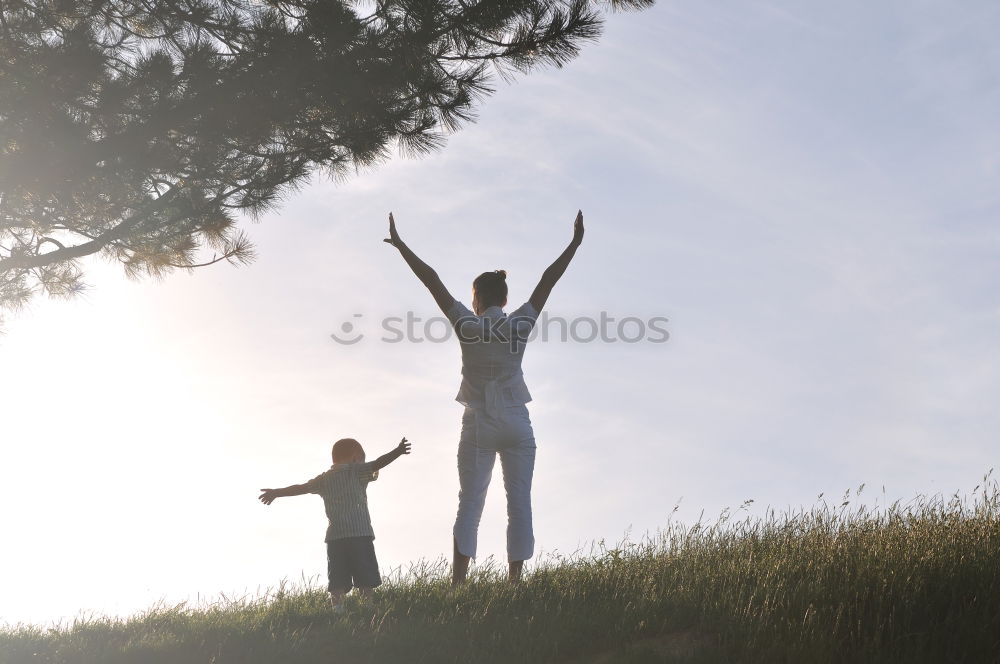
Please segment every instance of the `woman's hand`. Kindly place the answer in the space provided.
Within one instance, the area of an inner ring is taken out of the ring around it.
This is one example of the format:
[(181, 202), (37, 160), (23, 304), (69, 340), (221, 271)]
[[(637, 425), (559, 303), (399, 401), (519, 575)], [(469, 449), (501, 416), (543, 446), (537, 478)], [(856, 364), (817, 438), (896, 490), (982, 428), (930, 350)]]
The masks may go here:
[(401, 239), (396, 229), (394, 218), (390, 211), (389, 218), (389, 237), (383, 240), (397, 249), (404, 260), (418, 278), (431, 293), (440, 309), (447, 315), (455, 301), (446, 288), (435, 271), (418, 257)]
[(579, 210), (574, 223), (574, 231), (573, 238), (569, 245), (556, 260), (546, 269), (528, 301), (537, 313), (541, 312), (555, 284), (562, 276), (576, 252), (577, 248), (581, 245), (584, 233), (583, 216)]
[(383, 240), (384, 242), (388, 243), (394, 247), (399, 248), (402, 244), (402, 242), (397, 231), (392, 213), (390, 211), (389, 216), (389, 235), (390, 237)]
[(584, 235), (584, 228), (582, 211), (578, 211), (578, 214), (574, 222), (574, 230), (573, 239), (571, 243), (575, 246), (580, 246)]

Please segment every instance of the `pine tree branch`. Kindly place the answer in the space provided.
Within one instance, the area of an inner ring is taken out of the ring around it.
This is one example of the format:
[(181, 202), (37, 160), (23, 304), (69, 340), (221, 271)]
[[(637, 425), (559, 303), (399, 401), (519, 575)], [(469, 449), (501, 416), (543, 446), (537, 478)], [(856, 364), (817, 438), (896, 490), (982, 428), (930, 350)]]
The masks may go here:
[[(129, 275), (158, 274), (169, 268), (198, 267), (249, 256), (242, 240), (231, 238), (231, 209), (259, 215), (321, 168), (335, 176), (386, 160), (394, 146), (406, 156), (439, 148), (447, 134), (473, 119), (478, 100), (491, 92), (491, 74), (507, 78), (541, 64), (562, 65), (577, 54), (580, 44), (596, 37), (600, 26), (599, 4), (614, 10), (649, 6), (653, 0), (376, 0), (370, 4), (345, 0), (0, 0), (0, 73), (10, 94), (0, 94), (0, 129), (9, 148), (0, 153), (0, 241), (0, 307), (16, 305), (39, 291), (71, 294), (80, 282), (76, 259), (103, 251), (124, 264)], [(208, 262), (193, 264), (202, 241), (220, 254)]]
[(0, 260), (0, 274), (15, 270), (24, 270), (48, 265), (58, 262), (72, 261), (78, 258), (96, 253), (113, 242), (127, 236), (130, 232), (153, 214), (158, 211), (174, 198), (176, 194), (176, 189), (172, 189), (154, 202), (148, 209), (134, 215), (127, 220), (110, 229), (88, 242), (55, 250), (44, 254), (32, 254), (21, 256), (15, 256)]

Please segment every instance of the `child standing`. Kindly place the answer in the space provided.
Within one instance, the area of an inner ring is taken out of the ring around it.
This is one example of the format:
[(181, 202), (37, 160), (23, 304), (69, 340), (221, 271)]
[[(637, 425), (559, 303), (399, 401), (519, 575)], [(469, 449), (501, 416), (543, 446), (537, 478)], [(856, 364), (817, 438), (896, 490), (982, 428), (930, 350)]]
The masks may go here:
[(373, 544), (374, 536), (368, 507), (366, 490), (368, 483), (377, 479), (378, 471), (402, 455), (410, 453), (410, 445), (404, 437), (397, 447), (370, 463), (365, 463), (365, 452), (359, 442), (350, 438), (338, 440), (332, 448), (332, 468), (305, 483), (277, 489), (263, 489), (259, 499), (267, 506), (276, 498), (314, 493), (323, 498), (329, 523), (326, 536), (328, 559), (329, 590), (333, 609), (338, 612), (343, 611), (343, 597), (355, 586), (361, 596), (368, 596), (373, 588), (382, 584)]

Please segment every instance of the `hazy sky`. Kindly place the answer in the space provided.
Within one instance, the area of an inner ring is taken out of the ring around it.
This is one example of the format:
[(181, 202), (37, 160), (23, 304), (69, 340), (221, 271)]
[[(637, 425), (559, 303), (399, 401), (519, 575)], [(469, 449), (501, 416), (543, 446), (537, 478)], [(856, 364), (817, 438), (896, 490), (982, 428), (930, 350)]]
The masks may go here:
[[(690, 522), (753, 498), (753, 510), (796, 508), (865, 483), (868, 502), (970, 490), (1000, 456), (1000, 186), (1000, 5), (990, 1), (789, 2), (663, 2), (647, 13), (611, 16), (604, 38), (563, 70), (544, 71), (499, 89), (474, 124), (451, 138), (445, 151), (421, 160), (397, 160), (340, 184), (318, 180), (249, 229), (261, 256), (248, 268), (217, 266), (155, 282), (127, 283), (118, 266), (96, 261), (87, 266), (92, 290), (73, 302), (40, 302), (9, 322), (0, 346), (2, 416), (0, 622), (52, 621), (88, 612), (126, 614), (156, 603), (255, 593), (284, 579), (325, 578), (324, 512), (315, 495), (258, 504), (257, 489), (306, 481), (328, 467), (331, 442), (352, 435), (375, 457), (407, 435), (414, 451), (385, 470), (368, 492), (383, 573), (449, 553), (458, 485), (454, 462), (462, 407), (454, 402), (460, 369), (458, 343), (383, 343), (382, 318), (437, 315), (433, 301), (383, 239), (390, 209), (404, 238), (467, 304), (472, 277), (485, 269), (507, 268), (513, 305), (524, 302), (542, 271), (567, 244), (578, 207), (587, 218), (586, 242), (548, 302), (552, 317), (667, 317), (667, 343), (539, 342), (529, 347), (524, 366), (539, 449), (534, 492), (538, 549), (568, 553), (597, 541), (655, 533), (681, 500), (677, 518)], [(504, 557), (504, 499), (498, 469), (481, 531), (480, 556)], [(329, 337), (348, 321), (365, 337), (355, 345), (339, 345)]]

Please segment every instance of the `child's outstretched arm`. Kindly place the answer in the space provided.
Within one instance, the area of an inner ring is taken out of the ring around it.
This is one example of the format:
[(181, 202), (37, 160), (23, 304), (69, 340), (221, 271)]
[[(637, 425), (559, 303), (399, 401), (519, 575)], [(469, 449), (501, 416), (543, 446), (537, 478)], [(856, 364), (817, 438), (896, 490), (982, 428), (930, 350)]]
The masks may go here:
[(397, 248), (405, 261), (414, 273), (430, 292), (439, 307), (446, 315), (456, 300), (443, 284), (436, 271), (419, 258), (399, 237), (392, 214), (390, 212), (389, 219), (390, 226), (389, 230), (390, 236), (383, 241)]
[(399, 456), (410, 453), (410, 444), (405, 437), (404, 437), (397, 447), (391, 451), (379, 457), (373, 462), (374, 470), (378, 470), (386, 466), (399, 457)]
[(299, 484), (277, 489), (261, 489), (261, 494), (258, 499), (266, 505), (270, 505), (276, 498), (303, 495), (311, 492), (305, 484)]

